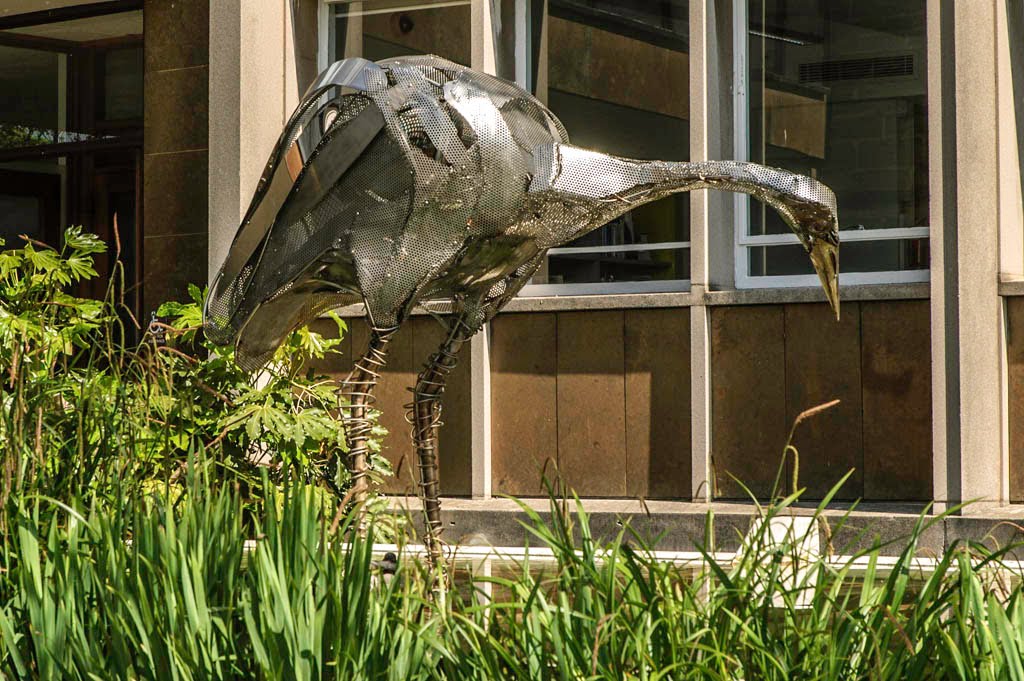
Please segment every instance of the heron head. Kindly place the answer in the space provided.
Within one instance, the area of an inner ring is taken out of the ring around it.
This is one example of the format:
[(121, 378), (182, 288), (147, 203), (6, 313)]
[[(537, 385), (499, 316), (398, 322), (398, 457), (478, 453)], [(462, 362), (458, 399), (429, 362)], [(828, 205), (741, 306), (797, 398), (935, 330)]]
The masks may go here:
[[(800, 193), (782, 199), (784, 206), (779, 210), (786, 222), (801, 241), (818, 276), (828, 302), (838, 321), (840, 317), (840, 303), (838, 287), (838, 266), (839, 242), (838, 219), (834, 195), (831, 190), (815, 180), (803, 176), (800, 180)], [(812, 201), (803, 200), (811, 194), (816, 199)]]
[(829, 304), (833, 311), (838, 322), (840, 316), (840, 302), (838, 288), (838, 244), (821, 237), (811, 236), (809, 240), (808, 254), (819, 278)]

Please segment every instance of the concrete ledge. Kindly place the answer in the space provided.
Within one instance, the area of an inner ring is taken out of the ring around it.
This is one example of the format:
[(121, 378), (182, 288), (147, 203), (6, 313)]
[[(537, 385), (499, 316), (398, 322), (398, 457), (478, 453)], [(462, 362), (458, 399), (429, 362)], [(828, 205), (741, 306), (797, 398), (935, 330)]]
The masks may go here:
[[(706, 529), (709, 511), (713, 512), (714, 551), (736, 551), (757, 512), (754, 504), (734, 503), (640, 502), (636, 500), (593, 500), (583, 501), (592, 533), (598, 539), (608, 541), (624, 531), (626, 537), (664, 551), (694, 551), (707, 545)], [(879, 545), (882, 556), (896, 556), (906, 548), (906, 541), (920, 520), (922, 505), (865, 503), (850, 511), (840, 505), (825, 511), (819, 524), (820, 545), (834, 555), (852, 555)], [(537, 546), (540, 542), (522, 526), (530, 521), (527, 515), (514, 501), (506, 499), (478, 500), (451, 498), (442, 500), (443, 537), (448, 543), (512, 547)], [(936, 521), (934, 516), (925, 516), (925, 523), (935, 521), (918, 536), (917, 556), (934, 557), (955, 543), (979, 542), (993, 549), (1024, 542), (1024, 506), (1004, 506), (985, 510), (984, 515), (952, 516)], [(407, 513), (419, 533), (421, 520), (416, 499), (394, 498), (391, 506), (396, 513)], [(551, 520), (547, 498), (522, 500), (546, 521)], [(814, 505), (791, 508), (791, 514), (805, 516), (814, 514)], [(1006, 557), (1024, 560), (1024, 549), (1016, 549)]]
[(644, 309), (674, 307), (688, 307), (699, 303), (700, 295), (688, 292), (663, 292), (640, 294), (604, 294), (548, 296), (520, 296), (510, 301), (502, 312), (538, 312), (619, 309)]
[[(781, 287), (724, 291), (711, 291), (704, 294), (702, 303), (710, 306), (721, 305), (742, 305), (826, 302), (824, 293), (819, 287), (799, 287), (785, 288)], [(841, 302), (920, 299), (929, 299), (931, 286), (927, 283), (905, 283), (903, 284), (878, 284), (841, 286), (839, 290)]]
[[(697, 305), (715, 306), (802, 303), (825, 303), (824, 292), (818, 287), (776, 287), (766, 288), (706, 292), (702, 294), (687, 292), (670, 292), (631, 294), (605, 294), (550, 296), (522, 296), (515, 298), (503, 309), (503, 313), (549, 312), (595, 310), (628, 309), (682, 308)], [(929, 299), (930, 286), (927, 282), (904, 284), (879, 284), (840, 286), (840, 297), (843, 302), (920, 299)], [(450, 305), (444, 300), (429, 304), (430, 310), (420, 306), (413, 310), (414, 316), (435, 313), (444, 314)], [(363, 317), (364, 305), (356, 304), (337, 309), (335, 313), (344, 318)], [(1024, 294), (1024, 282), (1021, 282), (1020, 294)]]
[(1015, 280), (1011, 281), (1001, 281), (998, 286), (999, 295), (1007, 297), (1018, 296), (1024, 295), (1024, 280)]

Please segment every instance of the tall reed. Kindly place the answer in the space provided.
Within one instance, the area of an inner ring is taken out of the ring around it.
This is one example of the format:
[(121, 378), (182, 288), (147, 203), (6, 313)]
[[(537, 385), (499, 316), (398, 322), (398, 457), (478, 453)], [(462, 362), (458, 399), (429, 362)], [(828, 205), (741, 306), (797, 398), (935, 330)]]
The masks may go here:
[[(616, 538), (595, 539), (582, 503), (553, 499), (549, 519), (524, 506), (532, 545), (551, 551), (553, 563), (508, 564), (496, 577), (468, 576), (442, 608), (431, 600), (431, 575), (413, 554), (400, 555), (396, 577), (384, 581), (372, 560), (373, 528), (365, 539), (347, 534), (351, 515), (332, 530), (335, 507), (300, 480), (258, 505), (256, 521), (248, 531), (240, 520), (243, 501), (234, 488), (210, 485), (208, 469), (197, 464), (187, 473), (189, 490), (175, 503), (159, 493), (84, 506), (36, 497), (23, 499), (3, 552), (0, 579), (0, 666), (8, 676), (24, 678), (181, 679), (431, 679), (435, 678), (614, 679), (837, 679), (1020, 678), (1024, 629), (1019, 578), (1001, 551), (960, 544), (943, 553), (933, 570), (922, 571), (913, 560), (922, 534), (942, 517), (922, 516), (895, 561), (882, 568), (879, 545), (841, 561), (801, 551), (801, 537), (768, 537), (767, 522), (757, 523), (736, 557), (707, 552), (700, 563), (684, 566), (658, 560), (650, 547), (625, 527)], [(796, 495), (763, 507), (764, 520), (788, 517)]]

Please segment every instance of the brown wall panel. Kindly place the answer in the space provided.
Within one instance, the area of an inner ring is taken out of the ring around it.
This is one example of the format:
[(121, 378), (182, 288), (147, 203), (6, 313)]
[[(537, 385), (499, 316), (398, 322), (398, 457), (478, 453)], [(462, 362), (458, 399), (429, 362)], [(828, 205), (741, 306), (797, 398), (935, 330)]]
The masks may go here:
[(873, 500), (926, 500), (932, 498), (930, 322), (928, 301), (862, 302), (862, 355), (864, 439), (864, 497)]
[(855, 469), (851, 477), (837, 495), (838, 499), (856, 499), (863, 495), (863, 420), (861, 398), (860, 308), (857, 302), (842, 305), (842, 320), (838, 323), (826, 304), (785, 304), (786, 374), (787, 404), (786, 424), (788, 428), (801, 411), (835, 399), (841, 399), (839, 405), (802, 423), (794, 436), (794, 444), (799, 453), (799, 485), (806, 488), (807, 498), (820, 499), (850, 470)]
[(781, 453), (787, 433), (785, 376), (784, 313), (782, 306), (715, 307), (711, 314), (712, 467), (716, 485), (716, 496), (722, 498), (745, 498), (747, 494), (733, 476), (759, 496), (769, 495), (781, 460)]
[[(197, 151), (150, 154), (144, 157), (143, 197), (149, 209), (146, 214), (145, 233), (146, 237), (202, 234), (205, 241), (208, 210), (208, 152), (204, 149)], [(199, 266), (206, 267), (205, 250), (194, 258), (200, 262)], [(198, 285), (207, 279), (205, 275), (201, 279), (193, 281)], [(159, 255), (153, 261), (158, 262)], [(173, 266), (180, 263), (169, 263)]]
[[(448, 378), (442, 404), (442, 426), (439, 432), (439, 462), (442, 496), (468, 496), (472, 494), (471, 407), (470, 344), (466, 343), (459, 353), (457, 365)], [(419, 370), (443, 342), (447, 334), (447, 328), (432, 317), (414, 317), (410, 320), (413, 334), (413, 356)], [(407, 393), (407, 401), (412, 400), (412, 393)]]
[(146, 71), (178, 69), (207, 65), (209, 42), (209, 0), (179, 0), (173, 3), (162, 0), (145, 0), (143, 7), (145, 66)]
[(201, 232), (197, 234), (149, 237), (144, 238), (144, 270), (143, 303), (145, 313), (155, 312), (164, 301), (190, 301), (187, 290), (188, 284), (202, 285), (207, 277), (206, 259), (208, 238), (206, 233)]
[(691, 444), (690, 373), (690, 339), (689, 308), (657, 310), (630, 310), (625, 312), (624, 326), (627, 495), (648, 498), (690, 498)]
[(1009, 464), (1009, 494), (1011, 502), (1024, 502), (1024, 297), (1007, 297), (1006, 301), (1008, 388)]
[(204, 65), (180, 68), (150, 71), (145, 74), (144, 94), (147, 114), (144, 118), (144, 139), (145, 153), (165, 153), (203, 149), (207, 148), (209, 112), (208, 107), (208, 68)]
[(558, 440), (556, 413), (556, 315), (552, 313), (498, 315), (491, 323), (491, 435), (492, 485), (495, 493), (523, 496), (535, 496), (541, 493), (541, 471), (547, 459), (557, 462)]
[(580, 493), (590, 496), (625, 496), (627, 469), (625, 423), (625, 396), (623, 334), (623, 311), (564, 312), (558, 315), (557, 336), (558, 463), (565, 482)]

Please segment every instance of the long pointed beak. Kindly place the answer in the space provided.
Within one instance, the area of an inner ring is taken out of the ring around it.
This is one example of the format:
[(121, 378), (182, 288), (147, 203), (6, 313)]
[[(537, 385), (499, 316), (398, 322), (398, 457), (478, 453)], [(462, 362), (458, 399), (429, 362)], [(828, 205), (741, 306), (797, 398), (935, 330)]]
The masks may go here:
[(812, 237), (812, 243), (809, 255), (820, 280), (828, 301), (838, 321), (840, 317), (840, 301), (838, 289), (838, 247), (824, 240)]

